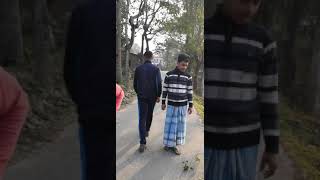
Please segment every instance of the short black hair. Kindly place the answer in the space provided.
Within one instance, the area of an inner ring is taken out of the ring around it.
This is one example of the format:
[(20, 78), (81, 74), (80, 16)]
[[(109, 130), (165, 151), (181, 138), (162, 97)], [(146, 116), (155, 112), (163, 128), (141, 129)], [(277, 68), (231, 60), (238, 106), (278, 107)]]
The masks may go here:
[(178, 55), (178, 60), (179, 64), (181, 62), (187, 62), (188, 63), (190, 59), (190, 56), (186, 54), (182, 53)]
[(144, 57), (149, 59), (153, 57), (153, 53), (151, 51), (147, 51), (144, 53)]

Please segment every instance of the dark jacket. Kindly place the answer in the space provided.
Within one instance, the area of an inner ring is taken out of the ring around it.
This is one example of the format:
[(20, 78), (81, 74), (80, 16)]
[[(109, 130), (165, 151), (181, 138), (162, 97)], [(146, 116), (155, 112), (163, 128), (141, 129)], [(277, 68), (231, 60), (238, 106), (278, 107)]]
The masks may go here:
[(275, 55), (275, 43), (265, 29), (252, 23), (240, 25), (236, 24), (219, 9), (215, 15), (205, 23), (205, 62), (204, 67), (205, 79), (204, 98), (205, 114), (205, 145), (210, 147), (224, 149), (231, 149), (251, 146), (259, 144), (260, 136), (260, 131), (262, 128), (266, 145), (266, 152), (278, 153), (279, 147), (279, 126), (277, 104), (278, 106), (278, 82), (277, 59)]
[(78, 107), (78, 111), (81, 117), (96, 119), (100, 119), (97, 117), (105, 117), (114, 112), (115, 107), (114, 103), (115, 99), (114, 93), (115, 85), (115, 52), (114, 37), (116, 33), (115, 28), (115, 15), (114, 8), (109, 8), (115, 5), (115, 1), (95, 0), (91, 0), (91, 1), (80, 6), (73, 11), (68, 30), (66, 46), (64, 70), (64, 77), (67, 89), (73, 100)]
[(135, 71), (134, 78), (134, 86), (135, 92), (136, 92), (139, 99), (142, 99), (155, 100), (156, 98), (161, 96), (162, 89), (162, 85), (161, 74), (159, 68), (152, 64), (148, 59), (145, 63), (137, 67)]

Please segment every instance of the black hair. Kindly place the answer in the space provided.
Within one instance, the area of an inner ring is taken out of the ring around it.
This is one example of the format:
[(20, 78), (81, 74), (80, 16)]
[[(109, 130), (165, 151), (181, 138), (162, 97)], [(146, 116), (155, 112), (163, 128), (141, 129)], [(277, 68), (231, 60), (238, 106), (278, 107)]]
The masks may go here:
[(179, 54), (178, 56), (178, 60), (179, 64), (181, 62), (187, 62), (188, 63), (190, 59), (190, 56), (186, 54), (182, 53), (183, 54)]
[(144, 53), (144, 57), (149, 59), (153, 57), (153, 53), (151, 51), (147, 51)]

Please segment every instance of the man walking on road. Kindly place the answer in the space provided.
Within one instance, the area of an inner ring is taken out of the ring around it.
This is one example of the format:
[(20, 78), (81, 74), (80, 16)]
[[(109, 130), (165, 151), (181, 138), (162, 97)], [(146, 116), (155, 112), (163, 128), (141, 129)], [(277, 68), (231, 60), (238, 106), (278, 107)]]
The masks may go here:
[(166, 100), (168, 97), (168, 104), (165, 123), (164, 132), (164, 137), (163, 142), (167, 151), (172, 150), (175, 154), (180, 155), (181, 151), (176, 146), (185, 144), (186, 130), (186, 120), (187, 112), (191, 115), (193, 106), (192, 97), (193, 92), (192, 81), (192, 77), (186, 72), (189, 62), (189, 56), (181, 53), (178, 57), (178, 61), (177, 65), (175, 69), (167, 73), (164, 82), (163, 86), (162, 103), (162, 110), (166, 110)]
[(272, 176), (275, 172), (277, 168), (276, 155), (279, 150), (279, 125), (277, 108), (278, 102), (278, 83), (277, 60), (275, 54), (276, 44), (271, 38), (264, 28), (258, 26), (250, 22), (256, 13), (262, 0), (224, 0), (224, 3), (218, 7), (216, 14), (205, 23), (205, 86), (204, 91), (205, 121), (205, 179), (210, 180), (255, 180), (258, 149), (261, 130), (263, 133), (266, 146), (262, 159), (261, 168), (266, 178)]
[(114, 40), (115, 29), (114, 22), (116, 13), (111, 11), (115, 8), (109, 8), (115, 6), (115, 1), (97, 0), (90, 0), (79, 6), (73, 11), (69, 26), (69, 31), (67, 36), (67, 40), (64, 71), (64, 76), (67, 89), (77, 107), (79, 118), (80, 151), (81, 155), (81, 166), (82, 180), (98, 180), (115, 179), (115, 141), (114, 137), (116, 124), (114, 120), (110, 118), (110, 114), (115, 114), (115, 74), (112, 68), (115, 67), (115, 49), (114, 45), (110, 43)]
[(139, 125), (140, 145), (139, 150), (141, 153), (145, 151), (146, 147), (146, 137), (148, 137), (152, 121), (154, 107), (156, 102), (160, 102), (160, 98), (162, 89), (162, 85), (161, 74), (159, 68), (152, 64), (151, 61), (153, 58), (152, 52), (148, 51), (144, 53), (145, 62), (141, 65), (136, 68), (134, 76), (134, 88), (137, 95), (138, 100), (139, 114)]

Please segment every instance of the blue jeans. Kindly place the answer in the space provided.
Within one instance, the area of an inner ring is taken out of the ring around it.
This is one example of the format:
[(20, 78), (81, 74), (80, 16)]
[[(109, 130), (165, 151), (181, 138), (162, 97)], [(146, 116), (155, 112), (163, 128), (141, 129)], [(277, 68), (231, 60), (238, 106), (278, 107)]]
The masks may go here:
[(228, 150), (216, 150), (218, 149), (205, 148), (204, 152), (205, 178), (207, 180), (255, 180), (256, 176), (256, 170), (258, 151), (258, 145), (250, 147)]

